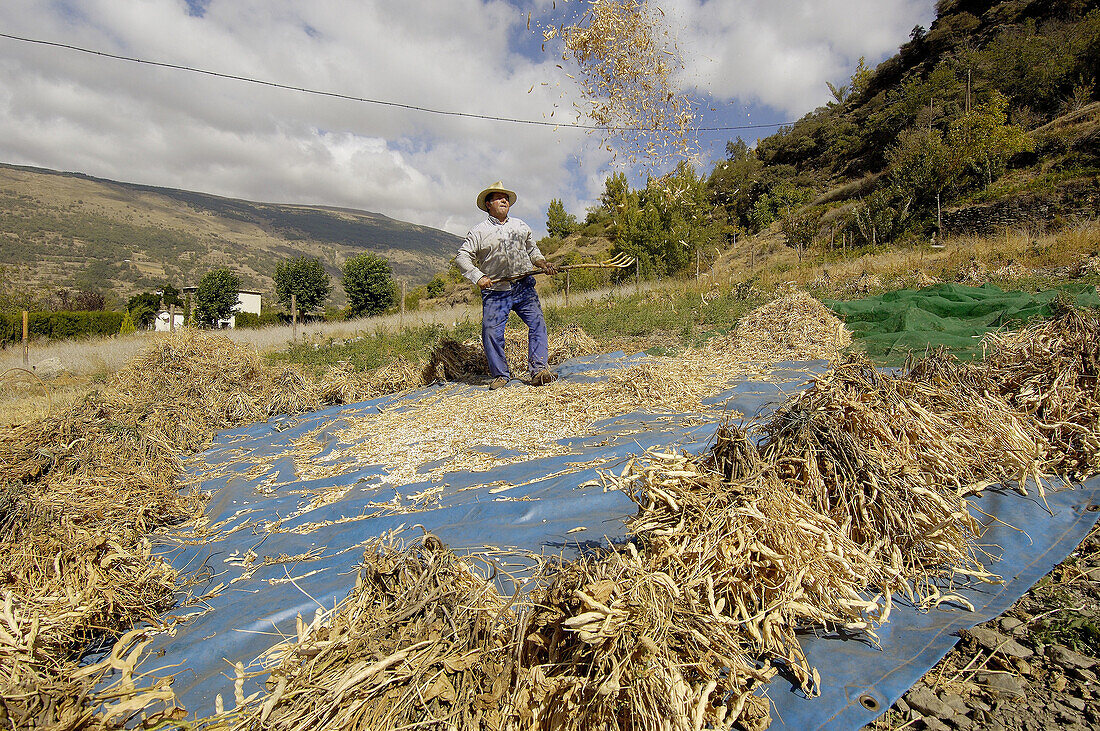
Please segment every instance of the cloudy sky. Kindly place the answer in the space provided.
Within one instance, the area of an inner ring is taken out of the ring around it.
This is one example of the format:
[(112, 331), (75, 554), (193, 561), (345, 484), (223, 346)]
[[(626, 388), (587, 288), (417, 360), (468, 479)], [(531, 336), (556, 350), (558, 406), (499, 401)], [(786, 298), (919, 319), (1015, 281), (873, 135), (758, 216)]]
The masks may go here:
[[(559, 197), (578, 217), (598, 194), (609, 171), (639, 172), (603, 149), (598, 136), (564, 126), (520, 124), (421, 111), (407, 107), (544, 122), (575, 122), (570, 106), (580, 97), (568, 63), (540, 47), (537, 25), (561, 21), (584, 0), (5, 0), (0, 5), (0, 34), (384, 102), (380, 104), (316, 95), (0, 37), (0, 161), (82, 173), (123, 181), (180, 188), (261, 201), (337, 205), (369, 210), (462, 235), (481, 215), (472, 204), (478, 190), (499, 178), (518, 190), (521, 198), (513, 212), (542, 233), (548, 200)], [(685, 64), (679, 83), (703, 102), (699, 127), (758, 125), (794, 120), (830, 99), (825, 82), (846, 83), (861, 55), (872, 65), (895, 53), (915, 25), (930, 26), (935, 0), (658, 0)], [(723, 155), (725, 141), (740, 135), (751, 141), (775, 130), (768, 128), (701, 133), (696, 165), (707, 170)]]

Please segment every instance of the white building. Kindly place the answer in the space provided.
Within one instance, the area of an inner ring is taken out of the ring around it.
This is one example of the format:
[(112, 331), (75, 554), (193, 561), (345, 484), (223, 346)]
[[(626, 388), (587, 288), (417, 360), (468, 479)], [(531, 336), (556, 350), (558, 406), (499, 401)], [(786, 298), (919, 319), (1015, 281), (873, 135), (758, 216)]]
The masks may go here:
[(175, 321), (173, 329), (170, 322), (170, 313), (167, 311), (162, 311), (157, 313), (153, 323), (155, 332), (166, 332), (172, 330), (177, 330), (185, 325), (184, 314), (182, 312), (176, 312), (174, 316)]
[[(261, 292), (252, 290), (239, 290), (237, 298), (237, 302), (233, 309), (233, 313), (245, 312), (258, 315), (261, 313)], [(235, 314), (226, 319), (218, 321), (216, 325), (217, 329), (228, 328), (235, 328)], [(198, 287), (191, 287), (184, 287), (181, 291), (186, 296), (194, 295)], [(168, 324), (168, 314), (163, 312), (166, 329)], [(158, 330), (160, 318), (158, 314)]]

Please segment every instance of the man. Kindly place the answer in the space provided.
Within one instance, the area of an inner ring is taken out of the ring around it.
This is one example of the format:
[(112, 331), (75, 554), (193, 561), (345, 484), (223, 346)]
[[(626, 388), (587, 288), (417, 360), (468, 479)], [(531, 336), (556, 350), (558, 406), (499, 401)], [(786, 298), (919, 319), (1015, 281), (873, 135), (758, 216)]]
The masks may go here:
[(529, 273), (534, 266), (548, 274), (554, 274), (558, 269), (547, 261), (536, 245), (530, 227), (520, 219), (507, 215), (517, 198), (516, 193), (503, 187), (500, 180), (479, 193), (476, 201), (478, 208), (488, 213), (487, 219), (473, 227), (467, 235), (455, 258), (455, 262), (464, 276), (479, 287), (482, 295), (483, 315), (482, 339), (492, 379), (489, 389), (496, 389), (508, 384), (511, 375), (505, 356), (505, 328), (510, 312), (514, 310), (528, 328), (528, 357), (532, 385), (546, 385), (556, 378), (548, 368), (548, 341), (546, 328), (533, 277)]

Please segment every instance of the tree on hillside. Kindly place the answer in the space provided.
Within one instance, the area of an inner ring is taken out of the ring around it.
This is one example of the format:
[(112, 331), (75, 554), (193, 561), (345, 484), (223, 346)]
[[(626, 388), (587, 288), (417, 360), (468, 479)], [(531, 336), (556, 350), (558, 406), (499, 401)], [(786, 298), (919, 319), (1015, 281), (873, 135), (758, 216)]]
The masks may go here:
[(389, 263), (381, 257), (367, 252), (348, 259), (343, 266), (343, 285), (347, 296), (349, 313), (354, 316), (380, 314), (397, 302), (397, 289)]
[(562, 239), (574, 232), (577, 228), (578, 224), (575, 216), (566, 212), (563, 203), (560, 199), (552, 199), (549, 204), (547, 216), (547, 231), (549, 236)]
[(994, 93), (988, 101), (977, 106), (970, 112), (952, 122), (948, 135), (948, 144), (959, 156), (963, 168), (969, 171), (973, 180), (978, 186), (989, 185), (1004, 172), (1007, 161), (1014, 155), (1034, 148), (1034, 141), (1021, 127), (1007, 123), (1008, 99), (1000, 93)]
[(752, 209), (760, 189), (759, 183), (763, 165), (754, 152), (742, 138), (738, 137), (736, 141), (727, 142), (726, 149), (727, 159), (716, 165), (707, 182), (713, 201), (725, 210), (730, 223), (740, 228), (747, 228), (749, 224), (748, 214)]
[(959, 158), (948, 146), (938, 129), (928, 130), (913, 130), (902, 135), (897, 143), (887, 153), (887, 171), (891, 186), (897, 194), (897, 198), (911, 200), (914, 210), (920, 212), (934, 212), (938, 203), (946, 202), (957, 183), (959, 172)]
[(276, 299), (289, 310), (293, 294), (299, 312), (312, 312), (323, 308), (331, 292), (331, 280), (319, 259), (302, 256), (289, 259), (284, 259), (277, 264), (274, 276)]
[(600, 197), (600, 207), (607, 212), (611, 225), (608, 234), (614, 237), (619, 233), (624, 222), (632, 210), (636, 209), (638, 202), (638, 196), (631, 191), (625, 173), (615, 173), (608, 177), (605, 183), (605, 190)]
[(793, 213), (784, 216), (781, 221), (782, 230), (788, 246), (795, 249), (798, 253), (799, 261), (802, 261), (804, 253), (812, 246), (817, 237), (821, 218), (821, 212), (812, 210), (807, 212)]
[(240, 286), (240, 279), (229, 267), (221, 267), (205, 273), (199, 280), (193, 300), (194, 316), (202, 327), (214, 327), (218, 321), (228, 319), (233, 313), (238, 301)]
[(623, 220), (615, 240), (615, 251), (631, 255), (639, 260), (642, 273), (648, 276), (664, 276), (681, 272), (694, 263), (696, 251), (703, 249), (717, 234), (705, 179), (695, 173), (691, 165), (681, 161), (673, 172), (658, 179), (650, 178), (645, 189), (623, 197), (629, 203), (622, 208)]
[(785, 180), (780, 182), (768, 191), (757, 198), (749, 215), (750, 222), (754, 230), (759, 231), (765, 229), (774, 222), (787, 216), (811, 200), (812, 192), (808, 187), (800, 186), (789, 180)]

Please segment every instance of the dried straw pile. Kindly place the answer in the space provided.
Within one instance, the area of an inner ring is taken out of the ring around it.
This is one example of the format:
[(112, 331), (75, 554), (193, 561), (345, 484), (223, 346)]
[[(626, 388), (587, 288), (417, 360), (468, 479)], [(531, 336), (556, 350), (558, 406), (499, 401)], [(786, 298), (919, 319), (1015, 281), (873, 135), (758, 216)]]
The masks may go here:
[[(431, 383), (440, 379), (458, 381), (476, 380), (488, 375), (488, 364), (480, 338), (460, 342), (444, 338), (436, 348), (423, 368), (421, 377), (422, 383)], [(580, 326), (572, 325), (557, 333), (550, 335), (548, 343), (548, 361), (551, 366), (559, 364), (571, 358), (599, 353), (599, 346)], [(522, 377), (529, 373), (528, 344), (528, 332), (527, 328), (511, 327), (505, 330), (505, 359), (513, 376)]]
[(424, 369), (422, 378), (425, 383), (431, 383), (439, 379), (457, 381), (488, 375), (488, 364), (480, 342), (470, 341), (463, 343), (450, 339), (443, 339), (432, 353)]
[(560, 332), (551, 336), (549, 340), (549, 352), (548, 361), (551, 366), (557, 365), (569, 359), (596, 354), (600, 352), (600, 345), (593, 339), (579, 325), (570, 325)]
[(312, 410), (332, 401), (348, 379), (338, 378), (315, 383), (293, 368), (265, 368), (254, 354), (217, 335), (187, 330), (161, 339), (100, 389), (66, 412), (0, 431), (0, 484), (5, 494), (0, 537), (4, 610), (0, 619), (0, 688), (9, 722), (19, 727), (124, 719), (143, 706), (126, 698), (136, 690), (119, 690), (114, 707), (92, 713), (98, 701), (90, 689), (111, 663), (76, 672), (71, 662), (91, 642), (113, 638), (171, 606), (175, 575), (165, 563), (152, 559), (145, 532), (192, 517), (196, 502), (179, 494), (175, 480), (182, 455), (201, 449), (218, 430), (265, 420), (276, 414)]
[(1022, 331), (987, 335), (988, 350), (983, 365), (997, 391), (1005, 397), (1011, 406), (1027, 414), (1052, 445), (1051, 466), (1053, 472), (1076, 480), (1100, 471), (1100, 321), (1092, 311), (1078, 310), (1055, 302), (1061, 313), (1054, 319), (1036, 324)]
[(770, 363), (787, 360), (818, 359), (836, 360), (843, 349), (851, 344), (851, 334), (831, 311), (805, 291), (794, 289), (759, 307), (746, 314), (729, 337), (712, 341), (710, 348), (738, 352), (742, 357)]
[[(331, 622), (321, 622), (281, 651), (285, 667), (271, 681), (276, 694), (246, 703), (241, 728), (305, 728), (323, 712), (338, 720), (331, 728), (366, 728), (382, 719), (414, 719), (436, 728), (581, 729), (764, 729), (769, 723), (768, 702), (759, 689), (779, 672), (812, 695), (819, 684), (799, 645), (796, 630), (813, 627), (874, 635), (875, 626), (889, 619), (893, 594), (901, 592), (924, 607), (964, 599), (931, 585), (933, 575), (992, 580), (974, 553), (978, 524), (969, 517), (967, 496), (992, 481), (1025, 482), (1052, 466), (1095, 471), (1097, 421), (1096, 363), (1100, 350), (1100, 316), (1074, 311), (1016, 336), (996, 339), (987, 364), (960, 365), (939, 354), (911, 364), (895, 377), (878, 373), (864, 359), (847, 360), (787, 403), (763, 426), (759, 447), (741, 429), (721, 428), (709, 453), (699, 457), (649, 452), (604, 479), (607, 487), (622, 490), (639, 505), (629, 524), (631, 541), (569, 562), (547, 562), (527, 593), (507, 603), (484, 581), (442, 551), (386, 549), (366, 559), (367, 577), (416, 556), (414, 567), (384, 570), (386, 581), (364, 579)], [(331, 637), (350, 644), (362, 629), (378, 643), (307, 673), (296, 664), (327, 650)], [(342, 712), (330, 700), (342, 691), (357, 701)], [(504, 701), (502, 715), (477, 714)], [(472, 684), (465, 701), (456, 679)]]
[(299, 619), (297, 641), (275, 647), (269, 659), (277, 665), (268, 682), (274, 691), (261, 702), (245, 703), (232, 722), (234, 728), (275, 728), (299, 731), (319, 729), (391, 729), (424, 726), (487, 729), (502, 729), (503, 704), (511, 688), (511, 658), (500, 617), (512, 618), (506, 612), (509, 603), (434, 537), (429, 535), (405, 548), (390, 539), (379, 539), (368, 544), (353, 593), (328, 621), (307, 626)]

